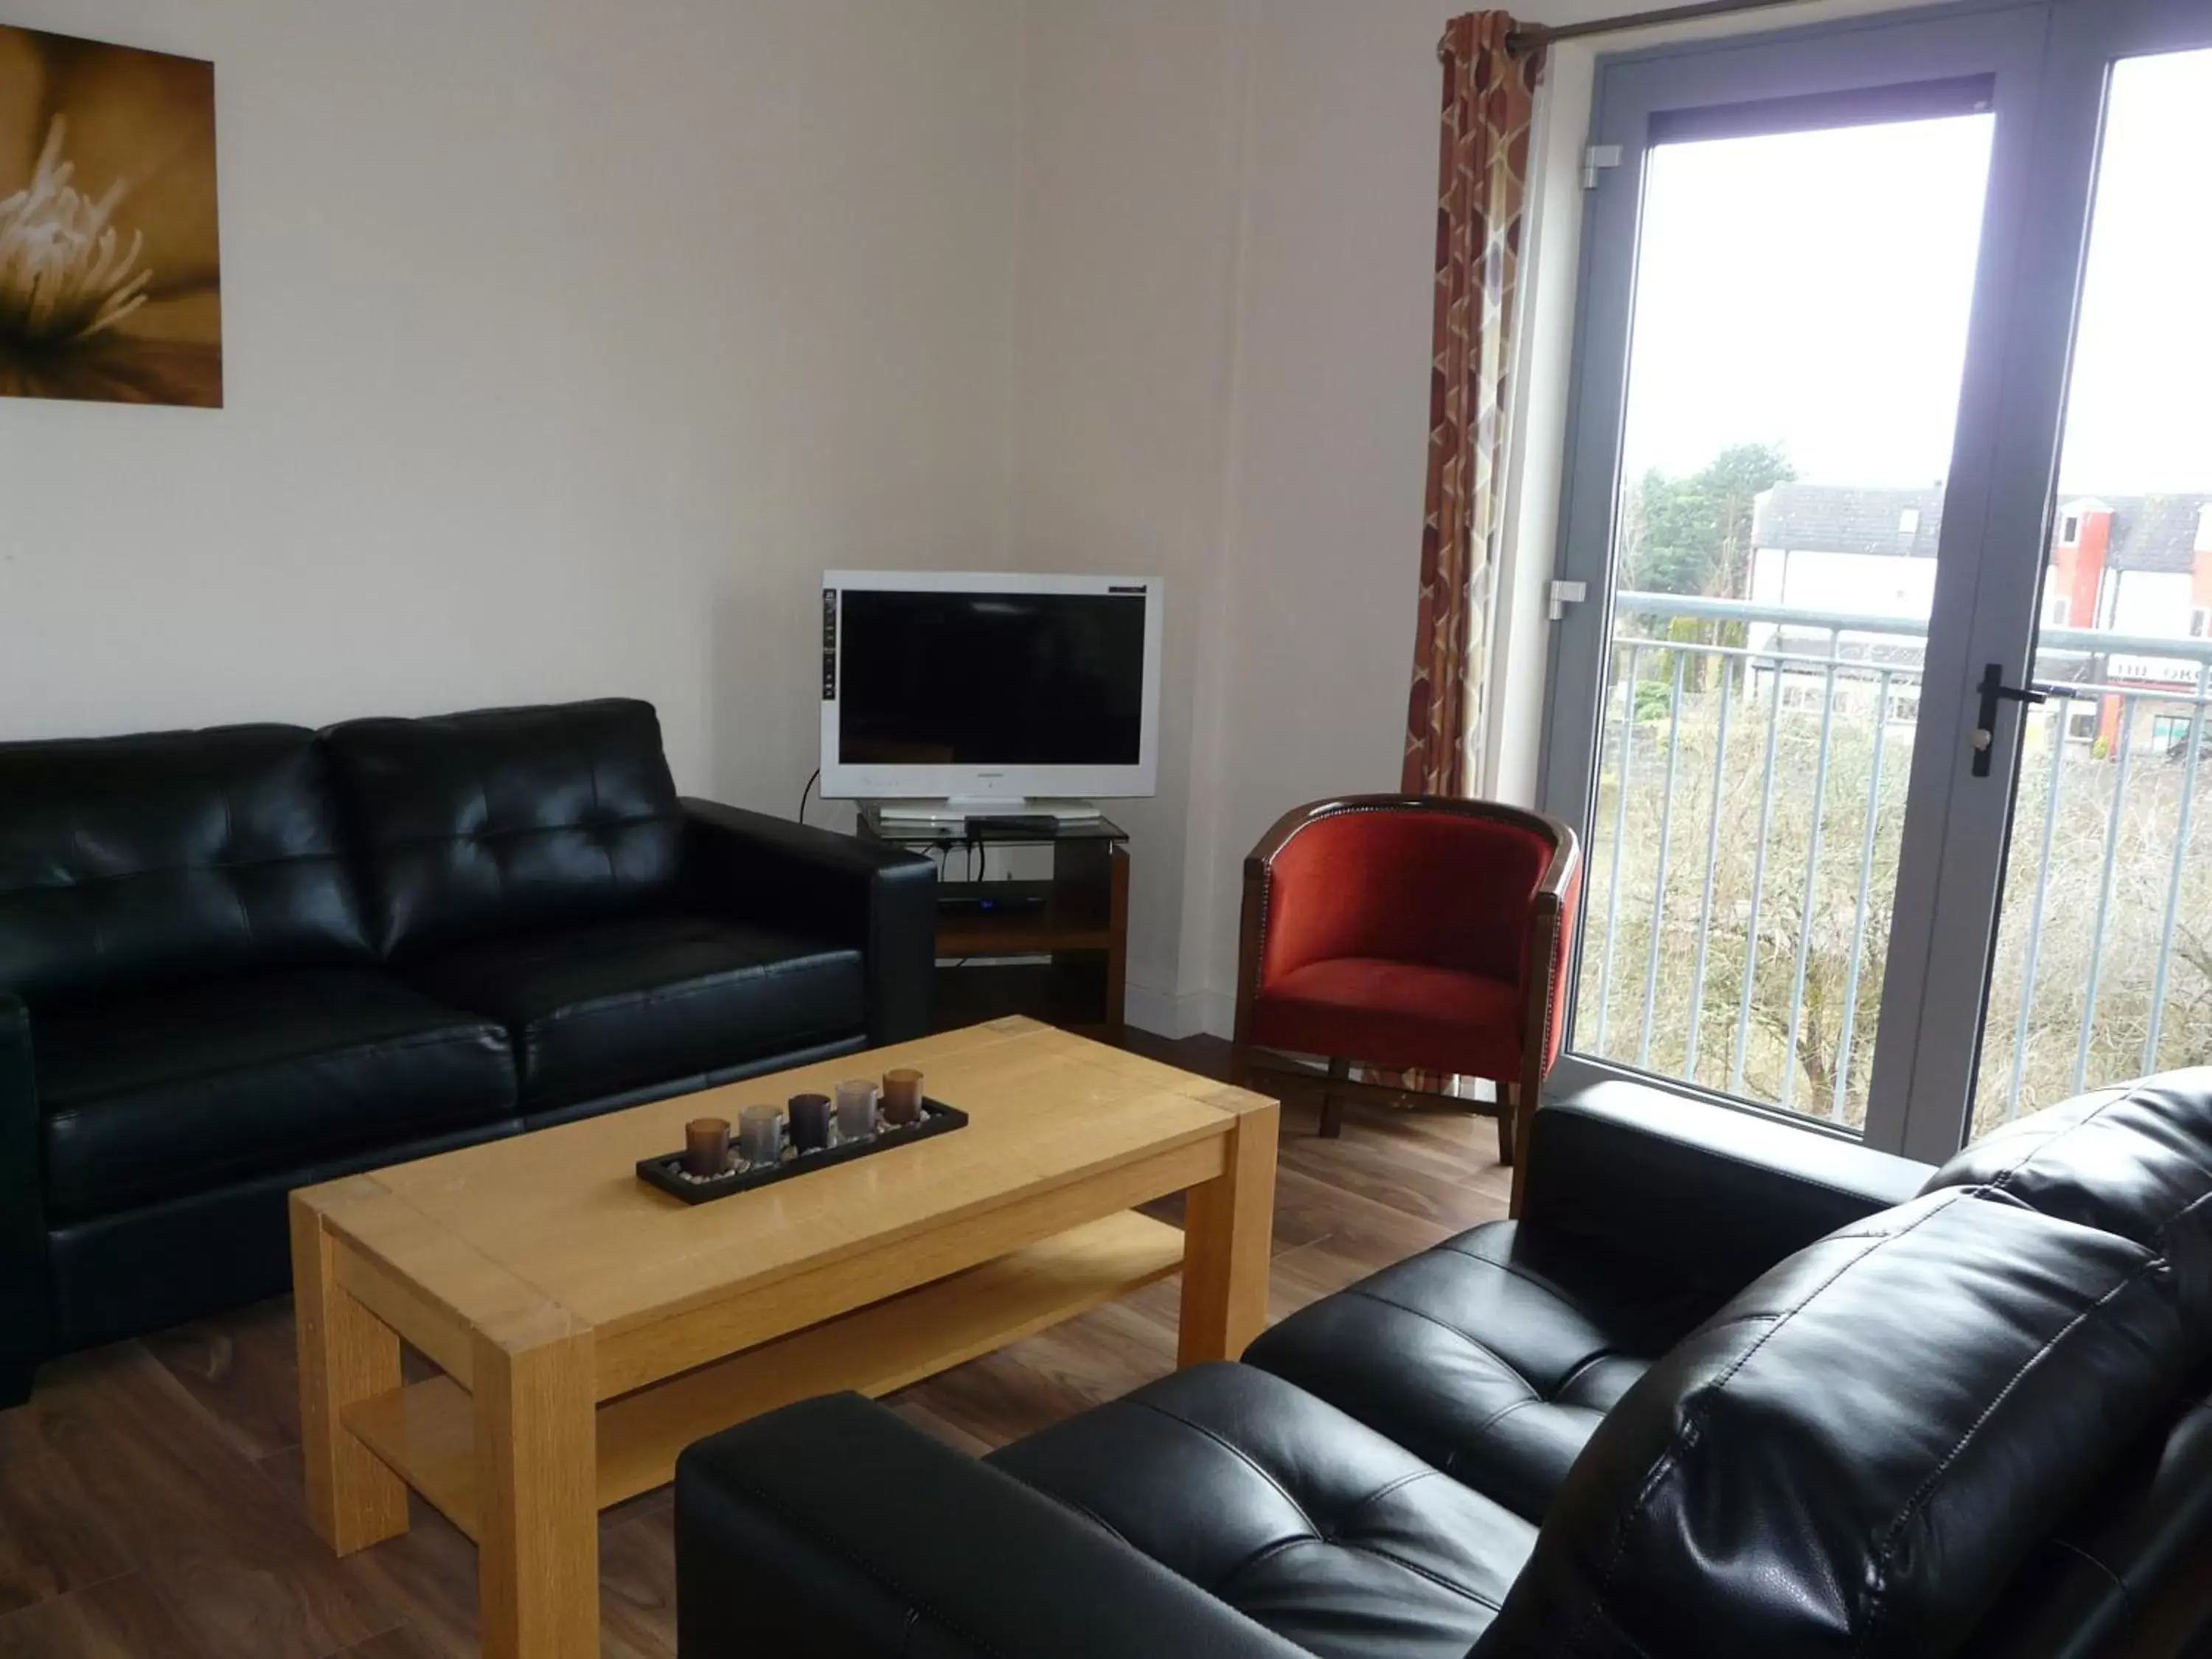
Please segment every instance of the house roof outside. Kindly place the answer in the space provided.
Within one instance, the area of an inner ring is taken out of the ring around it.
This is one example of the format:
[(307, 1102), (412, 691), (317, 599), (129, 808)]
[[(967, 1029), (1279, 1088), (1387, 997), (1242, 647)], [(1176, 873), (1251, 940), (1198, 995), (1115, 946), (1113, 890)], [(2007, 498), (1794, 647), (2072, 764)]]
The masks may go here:
[(2092, 500), (2113, 509), (2115, 519), (2108, 564), (2113, 570), (2174, 573), (2192, 571), (2199, 526), (2212, 495), (2169, 495), (2083, 497), (2066, 503), (2068, 509)]
[[(1759, 497), (1754, 512), (1753, 545), (1761, 549), (1924, 558), (1935, 557), (1940, 541), (1944, 491), (1940, 484), (1920, 489), (1867, 488), (1793, 483), (1777, 485)], [(2108, 568), (2117, 571), (2185, 573), (2193, 570), (2200, 525), (2212, 495), (2069, 496), (2061, 512), (2107, 507), (2115, 514)]]
[(1753, 545), (1761, 549), (1935, 558), (1940, 541), (1944, 491), (1940, 484), (1918, 489), (1867, 488), (1790, 483), (1777, 485), (1759, 496), (1754, 510)]

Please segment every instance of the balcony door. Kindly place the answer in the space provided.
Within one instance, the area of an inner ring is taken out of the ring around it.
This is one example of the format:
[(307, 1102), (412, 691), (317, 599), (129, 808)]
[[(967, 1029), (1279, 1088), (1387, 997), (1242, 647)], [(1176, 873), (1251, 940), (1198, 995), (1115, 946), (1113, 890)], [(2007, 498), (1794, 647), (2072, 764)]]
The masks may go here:
[(1911, 946), (1925, 953), (1925, 1019), (1898, 1022), (1893, 1115), (1875, 1114), (1869, 1131), (1924, 1158), (2068, 1095), (2160, 1070), (2212, 1062), (2212, 770), (2204, 764), (2212, 639), (2212, 320), (2205, 277), (2212, 260), (2212, 8), (2183, 0), (2083, 0), (2056, 8), (2027, 215), (2019, 300), (2002, 349), (2009, 379), (1997, 416), (1984, 577), (1969, 623), (1965, 706), (1975, 723), (1978, 680), (1996, 663), (2002, 684), (2032, 686), (2041, 704), (2003, 701), (1993, 724), (1993, 777), (1959, 787), (1946, 833), (1926, 838), (1932, 891)]
[[(2181, 258), (2203, 216), (2174, 210), (2212, 161), (2184, 130), (2212, 94), (2169, 50), (2203, 12), (2180, 1), (1972, 6), (1607, 60), (1599, 75), (1561, 577), (1586, 584), (1554, 638), (1544, 805), (1584, 828), (1590, 859), (1566, 1075), (1637, 1073), (1932, 1157), (1955, 1147), (1966, 1128), (2114, 1074), (2123, 1052), (2172, 1060), (2188, 1044), (2147, 1010), (2198, 995), (2212, 945), (2186, 927), (2197, 867), (2187, 857), (2210, 646), (2122, 649), (2179, 594), (2208, 603), (2212, 513), (2185, 526), (2188, 458), (2212, 458), (2201, 427), (2142, 448), (2146, 342), (2200, 326), (2193, 315), (2146, 320), (2153, 300), (2184, 294), (2203, 257), (2148, 285), (2144, 257)], [(2180, 354), (2162, 409), (2188, 422), (2212, 366)], [(2083, 321), (2078, 400), (2067, 468), (2055, 465), (2077, 310)], [(2038, 627), (2034, 672), (2063, 691), (2020, 720)], [(1984, 720), (1982, 685), (1993, 664), (1996, 714)]]

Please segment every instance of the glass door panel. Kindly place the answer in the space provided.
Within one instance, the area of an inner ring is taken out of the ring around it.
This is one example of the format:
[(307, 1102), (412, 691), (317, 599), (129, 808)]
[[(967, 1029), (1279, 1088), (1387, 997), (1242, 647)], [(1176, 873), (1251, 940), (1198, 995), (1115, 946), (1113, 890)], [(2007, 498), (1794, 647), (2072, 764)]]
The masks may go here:
[(1863, 1121), (1978, 267), (1995, 128), (1995, 76), (1984, 75), (1655, 113), (1644, 161), (1609, 554), (1612, 613), (1600, 660), (1587, 908), (1570, 1046), (1577, 1055), (1855, 1127)]
[(2212, 317), (2205, 301), (2212, 242), (2204, 181), (2212, 176), (2212, 48), (2122, 59), (2111, 70), (2057, 489), (2053, 496), (2033, 673), (2049, 700), (2027, 714), (1972, 1122), (1975, 1133), (2087, 1088), (2176, 1066), (2212, 1063), (2212, 766), (2206, 731), (2212, 640)]

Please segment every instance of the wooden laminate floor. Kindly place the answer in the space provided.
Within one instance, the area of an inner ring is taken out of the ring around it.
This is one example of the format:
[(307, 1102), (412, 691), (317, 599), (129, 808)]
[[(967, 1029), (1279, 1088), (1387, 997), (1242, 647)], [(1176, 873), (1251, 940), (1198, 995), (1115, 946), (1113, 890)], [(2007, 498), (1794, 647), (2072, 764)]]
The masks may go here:
[[(278, 1300), (50, 1364), (28, 1406), (0, 1413), (0, 1659), (464, 1659), (477, 1653), (474, 1547), (417, 1499), (410, 1533), (341, 1562), (320, 1544), (304, 1519), (290, 1303)], [(1472, 1224), (1504, 1215), (1510, 1174), (1496, 1164), (1494, 1125), (1472, 1118), (1351, 1106), (1340, 1141), (1317, 1140), (1312, 1103), (1291, 1102), (1284, 1113), (1272, 1295), (1276, 1318)], [(904, 1391), (890, 1402), (910, 1421), (958, 1446), (981, 1452), (1165, 1374), (1173, 1365), (1177, 1285), (1174, 1279)], [(602, 1516), (603, 1648), (609, 1659), (674, 1655), (674, 1563), (670, 1493), (664, 1488)], [(1204, 1037), (1173, 1043), (1133, 1034), (1133, 1045), (1192, 1070), (1224, 1076), (1227, 1045)]]

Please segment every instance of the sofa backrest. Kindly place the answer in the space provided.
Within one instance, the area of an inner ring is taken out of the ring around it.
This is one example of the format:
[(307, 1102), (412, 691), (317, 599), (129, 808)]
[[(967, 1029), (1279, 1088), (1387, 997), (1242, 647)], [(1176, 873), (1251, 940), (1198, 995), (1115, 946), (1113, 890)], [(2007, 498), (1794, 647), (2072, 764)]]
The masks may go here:
[(368, 957), (362, 914), (341, 848), (336, 801), (313, 732), (285, 726), (252, 726), (104, 738), (0, 744), (0, 988), (36, 1004), (184, 976)]
[(1929, 1176), (1923, 1191), (1978, 1185), (2004, 1193), (2041, 1212), (2120, 1234), (2172, 1261), (2179, 1290), (2196, 1318), (2212, 1324), (2212, 1067), (2172, 1073), (2082, 1095), (2002, 1127), (1959, 1153)]
[(1478, 1659), (1687, 1659), (1724, 1652), (1862, 1659), (1951, 1654), (1983, 1620), (2030, 1552), (2145, 1432), (2170, 1414), (2212, 1336), (2185, 1314), (2165, 1260), (2132, 1240), (2039, 1213), (1997, 1193), (1956, 1188), (1914, 1200), (1809, 1246), (1756, 1281), (1647, 1373), (1599, 1426), (1553, 1502), (1529, 1563), (1474, 1652)]
[(679, 879), (682, 815), (652, 706), (641, 701), (608, 700), (564, 705), (483, 711), (433, 718), (362, 720), (332, 727), (324, 734), (349, 829), (362, 860), (374, 942), (386, 955), (419, 951), (468, 939), (648, 908), (672, 896)]

